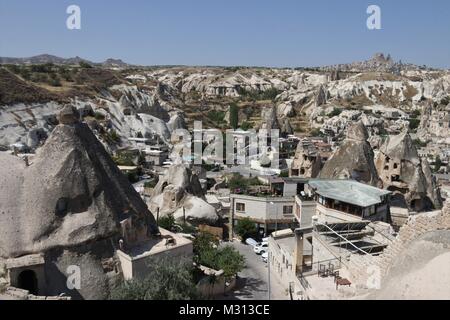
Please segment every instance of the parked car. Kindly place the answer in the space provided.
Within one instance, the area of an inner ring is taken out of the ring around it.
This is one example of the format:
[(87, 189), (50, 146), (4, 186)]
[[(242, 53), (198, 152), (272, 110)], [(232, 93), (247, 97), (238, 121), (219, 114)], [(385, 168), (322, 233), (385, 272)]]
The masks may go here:
[(258, 245), (258, 242), (252, 238), (247, 238), (245, 241), (246, 244), (249, 245), (253, 246), (254, 247)]
[(254, 252), (257, 254), (261, 254), (265, 252), (267, 252), (268, 247), (268, 243), (266, 242), (264, 242), (254, 247)]
[(268, 252), (264, 252), (262, 255), (262, 261), (266, 263), (268, 262)]

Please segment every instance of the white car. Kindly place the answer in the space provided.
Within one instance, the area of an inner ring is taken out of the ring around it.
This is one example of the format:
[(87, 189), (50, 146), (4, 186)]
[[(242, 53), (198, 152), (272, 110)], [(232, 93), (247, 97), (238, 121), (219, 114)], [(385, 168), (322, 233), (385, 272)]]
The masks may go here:
[(247, 238), (245, 242), (247, 245), (250, 245), (254, 247), (259, 244), (258, 243), (258, 242), (251, 238)]
[(257, 254), (261, 254), (265, 252), (267, 252), (268, 248), (268, 243), (266, 242), (264, 242), (254, 247), (254, 252)]
[(262, 261), (266, 263), (268, 262), (268, 252), (264, 252), (262, 255)]

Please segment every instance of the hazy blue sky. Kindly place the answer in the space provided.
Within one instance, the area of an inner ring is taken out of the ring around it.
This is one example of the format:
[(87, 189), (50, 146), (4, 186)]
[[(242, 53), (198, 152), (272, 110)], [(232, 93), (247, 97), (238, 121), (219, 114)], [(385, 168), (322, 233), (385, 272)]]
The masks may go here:
[[(15, 0), (0, 0), (0, 56), (26, 57), (43, 53), (48, 53), (65, 57), (79, 56), (98, 62), (110, 57), (120, 58), (129, 63), (153, 65), (159, 64), (283, 66), (310, 66), (343, 63), (365, 59), (377, 52), (390, 53), (394, 58), (413, 63), (439, 67), (450, 67), (450, 1), (446, 0), (383, 0), (317, 0), (311, 1), (289, 0), (166, 0), (162, 1), (142, 0), (70, 0), (43, 0), (37, 1)], [(68, 30), (66, 26), (66, 8), (71, 4), (80, 5), (82, 13), (82, 30)], [(369, 4), (380, 5), (382, 12), (382, 30), (368, 30), (366, 26), (367, 15), (366, 10)]]

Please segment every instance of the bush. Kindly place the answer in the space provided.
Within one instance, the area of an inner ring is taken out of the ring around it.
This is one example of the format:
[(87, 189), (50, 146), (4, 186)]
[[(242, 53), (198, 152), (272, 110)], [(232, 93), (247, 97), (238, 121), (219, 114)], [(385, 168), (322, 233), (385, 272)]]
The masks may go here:
[(99, 112), (95, 112), (94, 116), (96, 120), (101, 121), (105, 120), (105, 116), (101, 113)]
[(261, 185), (261, 183), (257, 177), (251, 178), (248, 179), (239, 174), (234, 174), (228, 181), (228, 186), (232, 191), (238, 189), (246, 190), (249, 186), (254, 186)]
[(329, 117), (333, 117), (338, 116), (342, 113), (342, 109), (338, 108), (335, 107), (331, 113), (330, 112)]
[(225, 114), (224, 112), (220, 111), (210, 110), (207, 115), (208, 117), (208, 118), (217, 123), (219, 123), (219, 124), (224, 122)]
[(247, 239), (255, 235), (257, 232), (256, 228), (255, 223), (248, 218), (243, 218), (245, 219), (238, 220), (237, 224), (235, 228), (235, 232), (241, 237), (243, 242)]
[(123, 283), (112, 289), (110, 296), (110, 300), (191, 300), (203, 298), (198, 291), (194, 281), (192, 264), (189, 263), (189, 259), (183, 258), (173, 258), (166, 257), (162, 258), (153, 258), (148, 264), (148, 274), (150, 275), (143, 280), (134, 279)]
[(94, 67), (88, 63), (84, 61), (80, 61), (79, 64), (80, 67), (85, 69), (89, 69)]
[(175, 224), (175, 219), (173, 214), (168, 214), (170, 215), (164, 216), (159, 218), (158, 225), (159, 226), (164, 229), (169, 230), (169, 231), (172, 230)]
[(223, 270), (225, 277), (229, 278), (235, 275), (245, 267), (245, 258), (240, 253), (230, 246), (226, 246), (222, 248), (218, 248), (219, 243), (215, 237), (209, 233), (201, 232), (196, 238), (193, 243), (195, 256), (194, 260), (198, 265), (202, 265), (217, 270)]
[(253, 125), (248, 122), (244, 121), (241, 125), (240, 128), (245, 131), (246, 131), (253, 128)]
[(418, 119), (409, 119), (409, 127), (411, 131), (414, 131), (418, 129), (416, 128), (418, 128), (420, 124), (420, 120)]

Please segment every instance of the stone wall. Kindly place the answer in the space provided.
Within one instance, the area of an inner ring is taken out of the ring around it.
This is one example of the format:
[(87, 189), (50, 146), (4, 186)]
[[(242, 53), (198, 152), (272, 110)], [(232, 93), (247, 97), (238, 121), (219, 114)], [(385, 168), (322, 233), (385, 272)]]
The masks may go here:
[(395, 258), (413, 241), (426, 233), (438, 230), (450, 230), (450, 202), (447, 202), (446, 205), (442, 211), (438, 211), (411, 216), (405, 225), (401, 228), (395, 241), (389, 246), (385, 250), (377, 259), (377, 264), (380, 268), (382, 277), (386, 275)]
[(450, 202), (447, 202), (443, 210), (419, 214), (409, 217), (407, 222), (400, 229), (397, 237), (384, 251), (379, 257), (363, 256), (353, 256), (350, 262), (345, 263), (353, 277), (352, 279), (355, 284), (366, 285), (368, 279), (373, 273), (373, 267), (378, 267), (380, 272), (381, 277), (385, 277), (397, 257), (415, 240), (427, 233), (439, 230), (450, 230)]

